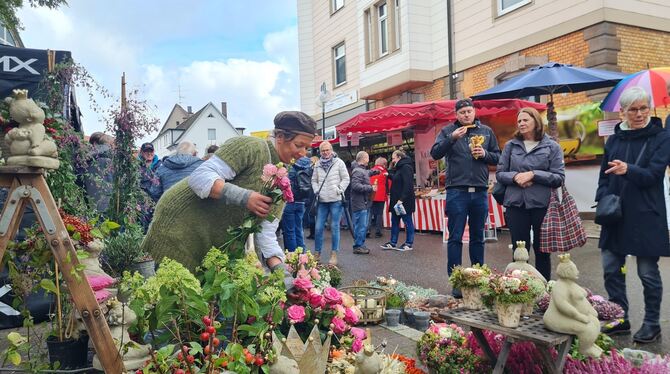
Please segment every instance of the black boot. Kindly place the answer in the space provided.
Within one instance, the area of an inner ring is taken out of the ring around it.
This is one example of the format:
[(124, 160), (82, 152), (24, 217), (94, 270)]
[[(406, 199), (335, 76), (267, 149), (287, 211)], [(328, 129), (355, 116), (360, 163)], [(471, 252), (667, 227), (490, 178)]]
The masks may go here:
[(639, 343), (651, 343), (659, 339), (661, 334), (661, 330), (659, 326), (653, 327), (644, 323), (641, 328), (635, 333), (633, 337), (633, 341)]

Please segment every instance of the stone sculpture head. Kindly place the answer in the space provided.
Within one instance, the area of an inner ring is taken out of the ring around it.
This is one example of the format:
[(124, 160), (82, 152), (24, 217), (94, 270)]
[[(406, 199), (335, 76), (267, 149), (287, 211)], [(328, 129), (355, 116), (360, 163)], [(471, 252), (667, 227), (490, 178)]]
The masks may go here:
[(569, 253), (565, 253), (558, 256), (559, 258), (559, 263), (556, 268), (556, 273), (558, 277), (562, 279), (577, 280), (579, 276), (579, 272), (575, 264), (571, 261)]
[(20, 89), (15, 89), (13, 92), (13, 98), (7, 100), (14, 104), (9, 106), (10, 117), (20, 124), (29, 124), (36, 123), (43, 124), (45, 117), (44, 111), (39, 108), (35, 102), (27, 97), (29, 91)]
[[(525, 242), (520, 242), (524, 244), (522, 245), (521, 246), (519, 242), (517, 242), (517, 247), (514, 251), (513, 257), (515, 261), (520, 261), (527, 262), (529, 259), (529, 255), (528, 251), (525, 247)], [(512, 246), (511, 244), (510, 247)]]

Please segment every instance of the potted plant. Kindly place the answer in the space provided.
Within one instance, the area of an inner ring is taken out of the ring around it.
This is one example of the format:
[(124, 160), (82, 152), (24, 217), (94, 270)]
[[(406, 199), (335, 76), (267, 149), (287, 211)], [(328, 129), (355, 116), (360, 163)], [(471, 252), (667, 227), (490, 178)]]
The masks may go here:
[(132, 224), (128, 224), (123, 231), (109, 237), (104, 241), (105, 247), (102, 253), (102, 259), (108, 271), (113, 275), (119, 277), (126, 271), (137, 271), (146, 278), (153, 276), (155, 272), (154, 268), (155, 264), (152, 258), (142, 250), (141, 245), (143, 238), (142, 228), (138, 225)]
[(468, 373), (485, 372), (486, 364), (484, 360), (473, 352), (468, 346), (467, 341), (467, 336), (461, 328), (454, 324), (437, 323), (431, 325), (417, 343), (417, 354), (420, 361), (430, 369), (432, 373)]
[(475, 264), (473, 267), (466, 267), (458, 266), (453, 269), (449, 281), (453, 287), (461, 290), (463, 297), (464, 308), (476, 310), (483, 308), (482, 295), (481, 290), (488, 282), (491, 271), (486, 265)]
[(484, 292), (484, 298), (489, 300), (495, 307), (500, 325), (506, 327), (514, 328), (518, 327), (520, 319), (522, 305), (532, 302), (537, 298), (538, 294), (537, 290), (528, 283), (528, 277), (524, 275), (522, 271), (515, 271), (507, 275), (501, 275), (495, 274), (490, 276), (488, 284)]

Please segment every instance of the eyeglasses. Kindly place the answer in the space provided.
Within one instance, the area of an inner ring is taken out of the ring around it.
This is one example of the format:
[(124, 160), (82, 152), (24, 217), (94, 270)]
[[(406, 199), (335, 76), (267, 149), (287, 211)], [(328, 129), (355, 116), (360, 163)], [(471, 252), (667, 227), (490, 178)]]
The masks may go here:
[(639, 111), (641, 113), (645, 113), (649, 111), (650, 109), (649, 107), (645, 106), (638, 108), (629, 108), (628, 107), (627, 112), (631, 114), (635, 114)]

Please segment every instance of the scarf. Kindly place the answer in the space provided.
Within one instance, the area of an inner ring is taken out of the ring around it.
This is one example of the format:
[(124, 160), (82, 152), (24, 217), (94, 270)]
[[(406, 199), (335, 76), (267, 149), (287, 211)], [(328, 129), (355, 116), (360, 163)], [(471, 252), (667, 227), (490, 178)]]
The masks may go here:
[(323, 169), (327, 171), (331, 166), (334, 160), (335, 156), (332, 156), (328, 159), (324, 159), (322, 156), (320, 159), (320, 165)]

